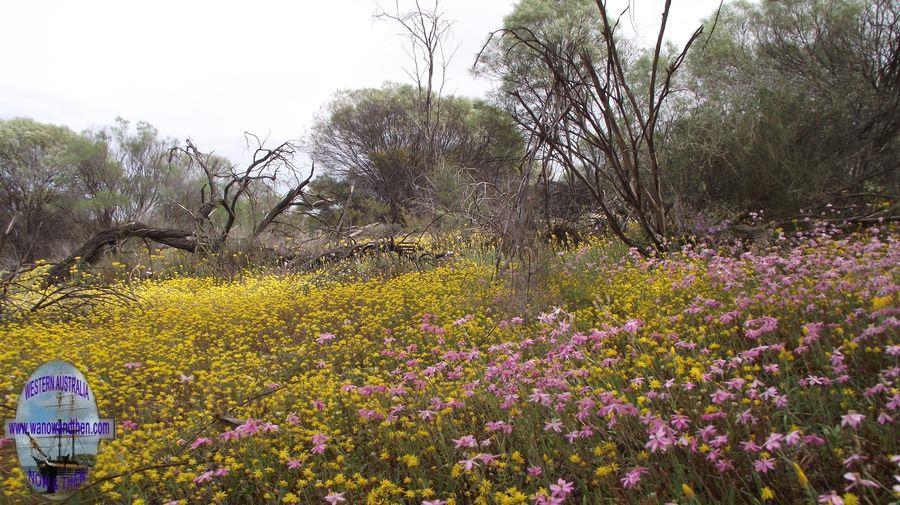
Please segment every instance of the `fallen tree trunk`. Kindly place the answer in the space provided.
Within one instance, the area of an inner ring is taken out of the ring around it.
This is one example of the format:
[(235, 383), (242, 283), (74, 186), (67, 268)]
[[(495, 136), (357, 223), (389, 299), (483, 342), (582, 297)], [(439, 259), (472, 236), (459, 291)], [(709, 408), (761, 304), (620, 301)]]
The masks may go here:
[(153, 228), (138, 222), (132, 222), (124, 225), (107, 229), (99, 232), (64, 259), (52, 267), (48, 272), (46, 279), (48, 283), (56, 283), (66, 280), (70, 275), (72, 267), (78, 263), (95, 264), (100, 258), (104, 249), (130, 238), (139, 238), (151, 240), (172, 247), (189, 252), (194, 252), (198, 246), (198, 242), (192, 231), (164, 228)]
[(426, 250), (418, 244), (399, 242), (390, 237), (381, 240), (354, 245), (329, 251), (324, 253), (307, 263), (306, 268), (311, 269), (331, 263), (345, 260), (369, 254), (382, 253), (394, 253), (401, 257), (413, 258), (418, 261), (426, 259), (439, 260), (452, 253), (446, 252), (433, 253)]

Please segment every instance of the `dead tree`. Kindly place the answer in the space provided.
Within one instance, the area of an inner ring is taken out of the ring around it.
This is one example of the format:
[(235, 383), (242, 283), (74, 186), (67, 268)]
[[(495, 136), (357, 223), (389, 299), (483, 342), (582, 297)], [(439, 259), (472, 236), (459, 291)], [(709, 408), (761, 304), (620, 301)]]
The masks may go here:
[(389, 12), (380, 7), (375, 15), (376, 19), (391, 21), (400, 26), (402, 30), (401, 36), (408, 40), (408, 45), (404, 48), (412, 63), (412, 69), (406, 70), (407, 75), (415, 82), (422, 116), (420, 121), (416, 118), (420, 130), (427, 141), (429, 158), (433, 163), (438, 155), (437, 140), (439, 133), (436, 131), (440, 122), (440, 100), (446, 79), (446, 71), (455, 50), (448, 54), (444, 44), (451, 34), (452, 22), (439, 7), (439, 1), (435, 0), (431, 8), (424, 8), (419, 0), (415, 0), (415, 8), (402, 13), (399, 6), (399, 0), (395, 0), (394, 10)]
[[(661, 170), (655, 136), (662, 108), (672, 90), (672, 81), (693, 43), (703, 32), (702, 26), (695, 31), (679, 54), (671, 58), (662, 56), (663, 42), (672, 0), (666, 0), (652, 58), (646, 96), (640, 91), (641, 85), (630, 76), (616, 37), (617, 21), (609, 16), (605, 1), (597, 0), (599, 23), (598, 48), (584, 42), (555, 43), (526, 27), (506, 28), (490, 34), (512, 39), (511, 47), (523, 48), (541, 69), (543, 75), (538, 79), (520, 75), (515, 86), (506, 90), (516, 107), (514, 114), (521, 127), (539, 141), (546, 155), (588, 188), (611, 229), (621, 240), (645, 253), (651, 248), (663, 249), (667, 239), (665, 202), (660, 182)], [(647, 240), (639, 241), (625, 234), (628, 217), (637, 221)], [(615, 205), (619, 201), (626, 211), (625, 216)]]
[(52, 266), (48, 273), (48, 281), (56, 282), (64, 280), (68, 277), (71, 270), (77, 263), (94, 264), (99, 260), (104, 250), (108, 247), (113, 246), (130, 238), (140, 238), (154, 241), (172, 247), (189, 252), (195, 252), (198, 247), (198, 242), (191, 231), (162, 228), (154, 228), (138, 222), (134, 222), (100, 231), (63, 260)]
[(293, 207), (302, 206), (311, 209), (317, 208), (322, 200), (314, 202), (310, 202), (305, 199), (304, 190), (311, 180), (315, 169), (315, 165), (313, 162), (309, 176), (298, 184), (289, 189), (284, 195), (263, 217), (255, 226), (250, 237), (255, 240), (283, 213), (287, 210)]
[[(105, 250), (132, 238), (149, 240), (191, 253), (198, 252), (215, 253), (224, 247), (237, 223), (237, 208), (250, 200), (254, 186), (273, 191), (288, 178), (293, 179), (288, 189), (272, 208), (267, 211), (259, 222), (251, 226), (250, 239), (256, 240), (289, 209), (296, 207), (314, 208), (316, 203), (306, 201), (304, 190), (313, 178), (314, 166), (306, 177), (299, 176), (300, 170), (292, 163), (297, 147), (291, 142), (285, 142), (274, 148), (266, 148), (258, 137), (247, 133), (248, 143), (251, 139), (257, 143), (251, 162), (240, 171), (232, 167), (225, 172), (216, 169), (211, 162), (211, 156), (200, 151), (191, 140), (187, 140), (185, 146), (175, 148), (170, 153), (170, 161), (179, 156), (192, 168), (201, 172), (205, 180), (201, 190), (200, 205), (193, 211), (188, 210), (195, 224), (187, 229), (156, 227), (134, 222), (112, 227), (97, 233), (63, 260), (52, 267), (47, 276), (47, 282), (54, 283), (66, 280), (77, 264), (95, 264), (100, 258)], [(216, 219), (215, 212), (221, 208), (224, 219)]]

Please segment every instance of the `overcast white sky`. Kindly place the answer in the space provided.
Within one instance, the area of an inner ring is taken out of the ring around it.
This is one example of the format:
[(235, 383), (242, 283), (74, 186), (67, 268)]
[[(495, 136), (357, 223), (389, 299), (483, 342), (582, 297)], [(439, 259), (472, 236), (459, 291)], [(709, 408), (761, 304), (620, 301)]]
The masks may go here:
[[(384, 81), (406, 81), (403, 68), (408, 62), (395, 26), (374, 20), (375, 0), (213, 1), (96, 1), (0, 0), (0, 118), (23, 116), (80, 130), (112, 123), (117, 115), (133, 121), (146, 120), (168, 137), (195, 139), (201, 149), (213, 150), (238, 162), (247, 159), (242, 132), (250, 131), (277, 141), (300, 138), (307, 132), (316, 114), (337, 89), (381, 86)], [(489, 90), (492, 83), (471, 77), (468, 71), (488, 33), (502, 25), (502, 18), (512, 10), (515, 0), (443, 0), (440, 4), (454, 23), (454, 41), (461, 45), (450, 67), (445, 92), (480, 97)], [(674, 0), (667, 36), (679, 46), (718, 5), (718, 0)], [(662, 0), (634, 0), (626, 26), (635, 28), (647, 45), (652, 45), (661, 12)], [(617, 12), (628, 0), (610, 0), (610, 9)], [(413, 0), (401, 0), (402, 7)]]

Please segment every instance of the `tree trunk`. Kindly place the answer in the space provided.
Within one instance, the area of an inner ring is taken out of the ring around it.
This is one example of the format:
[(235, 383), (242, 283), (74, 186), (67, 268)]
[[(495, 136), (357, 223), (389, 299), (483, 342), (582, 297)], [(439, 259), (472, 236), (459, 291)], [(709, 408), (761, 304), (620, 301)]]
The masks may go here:
[(197, 249), (198, 243), (192, 232), (177, 229), (159, 228), (152, 228), (142, 223), (132, 222), (124, 225), (107, 229), (99, 232), (63, 260), (53, 266), (48, 272), (46, 279), (47, 283), (56, 283), (64, 281), (70, 276), (72, 267), (78, 263), (94, 264), (101, 258), (103, 250), (108, 247), (130, 238), (142, 238), (150, 240), (192, 253)]

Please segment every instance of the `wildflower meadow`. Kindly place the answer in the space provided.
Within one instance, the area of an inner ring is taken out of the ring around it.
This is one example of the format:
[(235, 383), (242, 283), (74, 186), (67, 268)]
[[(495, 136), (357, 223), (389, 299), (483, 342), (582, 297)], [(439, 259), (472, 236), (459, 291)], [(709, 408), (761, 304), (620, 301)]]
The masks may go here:
[[(136, 303), (102, 306), (78, 315), (36, 317), (0, 327), (0, 393), (4, 407), (14, 406), (27, 374), (50, 357), (70, 360), (83, 371), (96, 395), (101, 415), (117, 419), (117, 438), (103, 443), (89, 482), (71, 500), (83, 503), (176, 504), (199, 503), (455, 504), (734, 503), (888, 503), (899, 498), (900, 344), (898, 340), (900, 249), (895, 230), (886, 228), (837, 236), (820, 229), (794, 238), (782, 237), (767, 247), (689, 245), (663, 258), (611, 253), (608, 243), (592, 240), (576, 248), (558, 249), (530, 304), (515, 304), (517, 293), (489, 262), (461, 255), (429, 268), (379, 278), (249, 273), (232, 281), (191, 275), (131, 282)], [(9, 503), (34, 499), (15, 459), (14, 446), (0, 446), (0, 496)]]

